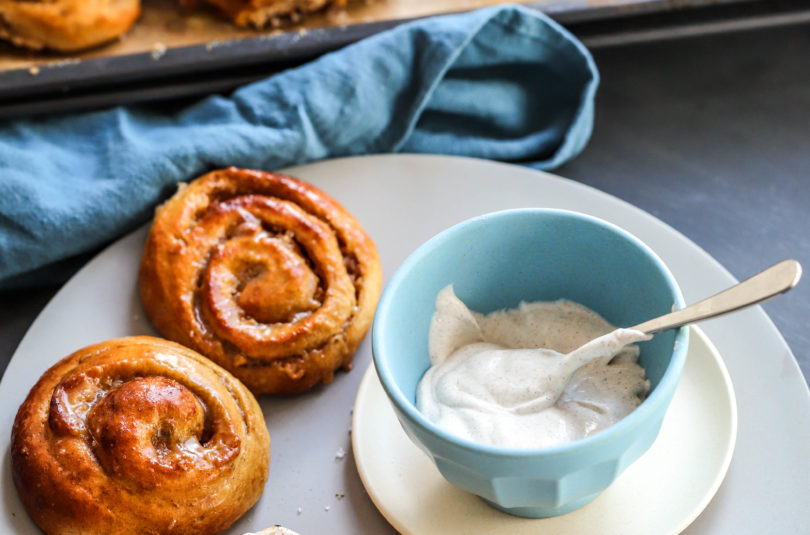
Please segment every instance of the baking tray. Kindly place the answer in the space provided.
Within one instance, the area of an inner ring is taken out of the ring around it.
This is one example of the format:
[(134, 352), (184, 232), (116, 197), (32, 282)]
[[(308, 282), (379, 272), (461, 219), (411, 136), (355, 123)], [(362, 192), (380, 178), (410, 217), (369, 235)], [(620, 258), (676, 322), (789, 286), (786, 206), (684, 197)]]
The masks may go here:
[[(125, 103), (152, 102), (226, 92), (410, 20), (442, 13), (458, 12), (501, 3), (496, 0), (351, 0), (345, 10), (327, 12), (308, 17), (301, 23), (266, 31), (239, 29), (207, 12), (184, 12), (173, 3), (162, 0), (144, 0), (144, 15), (132, 31), (116, 43), (74, 56), (54, 55), (25, 51), (3, 44), (0, 48), (0, 119), (90, 109)], [(800, 20), (803, 13), (809, 12), (806, 0), (542, 0), (517, 3), (546, 13), (567, 27), (587, 43), (613, 43), (654, 36), (673, 29), (704, 28), (743, 21)]]

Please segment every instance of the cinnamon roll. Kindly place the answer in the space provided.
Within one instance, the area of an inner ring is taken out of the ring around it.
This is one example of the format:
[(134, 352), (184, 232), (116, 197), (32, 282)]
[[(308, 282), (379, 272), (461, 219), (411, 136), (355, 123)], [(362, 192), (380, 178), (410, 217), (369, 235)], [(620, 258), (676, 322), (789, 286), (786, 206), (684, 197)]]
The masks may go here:
[(230, 168), (209, 173), (184, 186), (157, 211), (144, 250), (139, 273), (139, 288), (143, 307), (157, 330), (168, 338), (193, 348), (233, 373), (256, 394), (292, 394), (302, 392), (319, 383), (331, 383), (335, 370), (351, 368), (353, 355), (372, 322), (383, 279), (375, 245), (351, 214), (324, 192), (295, 178), (273, 173)]
[(296, 18), (300, 15), (320, 10), (329, 5), (345, 6), (347, 0), (181, 0), (181, 4), (189, 6), (202, 2), (210, 5), (216, 8), (236, 24), (243, 27), (251, 26), (257, 28), (261, 28), (278, 23), (281, 18)]
[(11, 461), (13, 479), (22, 501), (35, 522), (48, 534), (82, 533), (86, 535), (120, 533), (211, 535), (228, 527), (259, 499), (268, 474), (270, 442), (261, 410), (252, 394), (228, 372), (188, 348), (157, 338), (143, 336), (110, 340), (76, 351), (50, 368), (35, 385), (19, 409), (12, 430)]
[(137, 20), (141, 12), (141, 0), (0, 0), (0, 37), (9, 40), (17, 45), (35, 49), (45, 48), (58, 51), (67, 52), (75, 51), (95, 46), (114, 39), (125, 33)]

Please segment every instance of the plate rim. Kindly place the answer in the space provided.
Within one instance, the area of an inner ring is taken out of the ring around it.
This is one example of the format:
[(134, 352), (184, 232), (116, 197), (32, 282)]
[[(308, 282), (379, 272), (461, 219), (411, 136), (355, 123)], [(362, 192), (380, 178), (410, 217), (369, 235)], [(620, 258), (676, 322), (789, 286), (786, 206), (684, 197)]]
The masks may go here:
[[(654, 235), (656, 239), (644, 238), (657, 251), (668, 250), (664, 261), (672, 262), (673, 254), (684, 255), (689, 262), (703, 268), (700, 277), (676, 262), (674, 273), (679, 281), (688, 280), (685, 290), (704, 291), (707, 287), (733, 284), (737, 280), (714, 258), (696, 243), (656, 216), (620, 198), (583, 183), (554, 174), (512, 164), (459, 156), (412, 154), (387, 154), (337, 158), (284, 169), (279, 172), (296, 175), (323, 188), (335, 173), (338, 184), (359, 174), (365, 176), (373, 169), (374, 184), (390, 184), (388, 173), (380, 173), (378, 169), (394, 168), (392, 175), (402, 174), (396, 169), (405, 168), (410, 173), (439, 166), (440, 172), (465, 173), (487, 185), (482, 175), (508, 176), (516, 184), (540, 184), (534, 191), (545, 195), (547, 185), (552, 186), (550, 194), (570, 205), (569, 194), (581, 195), (587, 201), (583, 206), (576, 200), (577, 210), (598, 215), (608, 207), (612, 214), (607, 220), (617, 223), (616, 216), (632, 224), (622, 226), (636, 235), (639, 223), (650, 224), (646, 236)], [(791, 513), (797, 501), (790, 496), (810, 497), (801, 485), (808, 468), (800, 465), (797, 472), (787, 472), (785, 462), (776, 462), (777, 473), (788, 479), (778, 486), (770, 485), (776, 498), (766, 498), (764, 502), (747, 513), (735, 515), (733, 507), (746, 507), (754, 497), (741, 483), (751, 480), (768, 485), (772, 478), (751, 475), (747, 465), (740, 465), (740, 459), (768, 463), (751, 448), (762, 441), (752, 436), (752, 428), (766, 423), (750, 404), (741, 403), (735, 461), (731, 468), (732, 482), (721, 485), (720, 494), (723, 498), (709, 504), (705, 514), (688, 531), (703, 528), (707, 532), (716, 532), (723, 526), (752, 526), (764, 524), (764, 518), (755, 512), (768, 503), (783, 513), (775, 525), (794, 529), (810, 526), (810, 518)], [(744, 312), (724, 326), (712, 320), (705, 325), (706, 331), (729, 359), (728, 369), (738, 386), (739, 402), (751, 401), (745, 392), (751, 384), (749, 366), (741, 364), (735, 355), (747, 356), (747, 344), (753, 341), (761, 349), (766, 349), (782, 359), (782, 376), (776, 406), (800, 417), (802, 437), (810, 430), (810, 389), (790, 348), (768, 315), (759, 306)], [(41, 311), (16, 348), (5, 371), (9, 372), (16, 364), (19, 371), (25, 371), (20, 359), (21, 349), (27, 349), (33, 331), (43, 334), (37, 323), (53, 304), (92, 263), (118, 244), (139, 231), (142, 227), (121, 237), (103, 249), (71, 278)], [(4, 373), (0, 388), (9, 401), (17, 402), (18, 378), (6, 380), (10, 373)], [(795, 460), (799, 448), (794, 431), (778, 442), (791, 448), (786, 459)], [(757, 335), (755, 340), (750, 335), (738, 336), (737, 331), (741, 325)], [(526, 202), (547, 204), (543, 197), (533, 195)], [(342, 202), (341, 190), (324, 188)], [(15, 523), (7, 524), (10, 529), (20, 524), (19, 513)], [(786, 489), (801, 490), (795, 494), (785, 494)], [(369, 502), (368, 509), (378, 513)], [(359, 512), (366, 515), (364, 505)], [(352, 177), (340, 176), (350, 172)]]

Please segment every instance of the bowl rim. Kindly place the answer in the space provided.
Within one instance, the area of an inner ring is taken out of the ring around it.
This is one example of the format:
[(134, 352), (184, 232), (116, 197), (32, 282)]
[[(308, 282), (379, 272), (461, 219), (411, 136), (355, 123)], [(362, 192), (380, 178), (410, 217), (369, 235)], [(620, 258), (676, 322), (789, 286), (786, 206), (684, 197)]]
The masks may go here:
[(390, 369), (379, 356), (385, 337), (382, 328), (391, 307), (393, 293), (410, 270), (425, 257), (467, 227), (479, 225), (491, 220), (528, 214), (547, 214), (583, 220), (614, 232), (641, 249), (664, 275), (673, 293), (675, 309), (686, 306), (678, 282), (661, 258), (638, 237), (619, 226), (597, 217), (572, 210), (540, 207), (534, 208), (518, 208), (495, 211), (468, 218), (441, 231), (416, 248), (400, 265), (386, 285), (377, 307), (372, 327), (372, 360), (381, 383), (388, 397), (399, 411), (409, 419), (444, 441), (471, 452), (514, 458), (525, 458), (543, 455), (564, 455), (592, 448), (605, 441), (618, 438), (639, 425), (662, 405), (668, 405), (680, 377), (686, 360), (689, 326), (681, 326), (676, 333), (672, 357), (657, 386), (636, 409), (616, 423), (588, 437), (558, 445), (534, 448), (507, 447), (478, 442), (460, 437), (441, 428), (426, 418), (399, 388)]

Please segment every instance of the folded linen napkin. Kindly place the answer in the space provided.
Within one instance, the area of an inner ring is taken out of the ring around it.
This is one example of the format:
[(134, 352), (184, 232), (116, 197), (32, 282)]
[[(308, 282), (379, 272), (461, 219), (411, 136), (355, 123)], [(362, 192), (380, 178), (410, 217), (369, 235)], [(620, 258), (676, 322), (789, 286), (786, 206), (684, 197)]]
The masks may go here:
[(211, 169), (233, 166), (271, 170), (324, 158), (383, 152), (432, 152), (520, 162), (550, 169), (579, 154), (590, 136), (598, 74), (590, 54), (572, 35), (541, 13), (518, 6), (506, 5), (465, 13), (418, 20), (358, 42), (302, 66), (241, 88), (228, 97), (212, 96), (168, 114), (141, 107), (125, 107), (61, 117), (12, 121), (0, 125), (0, 289), (35, 283), (54, 276), (53, 263), (94, 248), (148, 220), (155, 205), (173, 192), (175, 183), (191, 179)]

